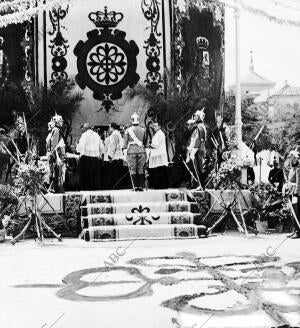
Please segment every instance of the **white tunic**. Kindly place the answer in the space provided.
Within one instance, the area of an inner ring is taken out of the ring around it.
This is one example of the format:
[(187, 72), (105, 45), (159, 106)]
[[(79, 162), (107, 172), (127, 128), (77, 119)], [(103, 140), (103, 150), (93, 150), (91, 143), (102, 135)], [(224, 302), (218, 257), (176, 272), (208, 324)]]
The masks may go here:
[(123, 148), (123, 140), (121, 135), (119, 131), (115, 130), (114, 130), (111, 135), (110, 134), (109, 141), (107, 147), (107, 157), (109, 157), (113, 160), (118, 160), (123, 159), (122, 146)]
[(154, 168), (162, 166), (168, 166), (168, 159), (166, 145), (166, 138), (164, 133), (162, 130), (158, 130), (153, 137), (151, 145), (151, 151), (149, 161), (149, 168)]
[(79, 152), (81, 157), (82, 156), (95, 157), (99, 157), (103, 154), (104, 148), (103, 143), (99, 135), (95, 132), (89, 129), (85, 132), (82, 135), (77, 146), (77, 152)]

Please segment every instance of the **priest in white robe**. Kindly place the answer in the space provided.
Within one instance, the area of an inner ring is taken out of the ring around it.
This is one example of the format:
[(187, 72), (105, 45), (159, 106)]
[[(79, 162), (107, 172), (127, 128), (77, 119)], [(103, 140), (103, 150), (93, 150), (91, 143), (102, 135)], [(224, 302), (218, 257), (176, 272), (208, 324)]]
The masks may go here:
[(95, 190), (100, 189), (100, 160), (104, 152), (104, 146), (102, 141), (99, 135), (91, 129), (90, 123), (85, 123), (83, 127), (84, 131), (81, 137), (77, 146), (77, 152), (80, 153), (80, 184), (81, 190)]
[(153, 123), (154, 134), (150, 146), (149, 165), (150, 183), (150, 187), (156, 189), (164, 189), (168, 187), (168, 160), (166, 144), (166, 137), (164, 133), (161, 129), (160, 123)]

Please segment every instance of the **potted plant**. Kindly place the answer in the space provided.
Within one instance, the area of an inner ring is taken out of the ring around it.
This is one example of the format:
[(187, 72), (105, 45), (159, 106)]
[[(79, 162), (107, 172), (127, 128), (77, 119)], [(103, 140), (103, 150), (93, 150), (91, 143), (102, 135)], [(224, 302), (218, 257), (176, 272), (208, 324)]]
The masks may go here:
[(286, 199), (282, 195), (275, 187), (268, 183), (260, 183), (252, 185), (248, 188), (254, 196), (255, 202), (252, 209), (256, 214), (257, 219), (255, 223), (259, 232), (264, 232), (268, 229), (281, 233), (284, 229), (290, 225), (292, 221), (291, 216), (290, 210)]
[(293, 229), (293, 220), (291, 211), (288, 204), (288, 202), (285, 198), (285, 200), (282, 207), (279, 211), (280, 217), (281, 218), (276, 228), (278, 233), (286, 231), (287, 232), (291, 232)]

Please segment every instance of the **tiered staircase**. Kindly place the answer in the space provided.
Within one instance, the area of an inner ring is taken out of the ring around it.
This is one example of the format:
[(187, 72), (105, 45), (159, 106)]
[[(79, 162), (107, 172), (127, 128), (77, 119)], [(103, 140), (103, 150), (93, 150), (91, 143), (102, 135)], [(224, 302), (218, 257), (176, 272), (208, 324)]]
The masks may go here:
[(88, 193), (83, 200), (81, 208), (81, 221), (82, 229), (81, 238), (87, 241), (121, 240), (140, 239), (175, 239), (198, 238), (200, 219), (198, 204), (188, 197), (185, 191), (167, 189), (169, 190), (153, 190), (141, 192), (135, 192), (127, 190), (95, 192)]

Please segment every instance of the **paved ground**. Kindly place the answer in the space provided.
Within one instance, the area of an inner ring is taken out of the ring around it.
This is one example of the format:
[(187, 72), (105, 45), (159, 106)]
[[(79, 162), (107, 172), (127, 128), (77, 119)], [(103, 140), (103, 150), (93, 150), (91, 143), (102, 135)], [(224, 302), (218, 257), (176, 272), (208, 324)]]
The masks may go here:
[(150, 241), (90, 243), (74, 239), (66, 239), (61, 243), (54, 240), (47, 240), (45, 246), (38, 245), (32, 240), (24, 241), (14, 246), (7, 243), (0, 245), (0, 327), (19, 328), (82, 327), (90, 328), (131, 327), (166, 327), (274, 327), (284, 323), (300, 327), (300, 240), (285, 240), (285, 235), (263, 235), (247, 239), (237, 234), (228, 234), (200, 240), (162, 240)]

